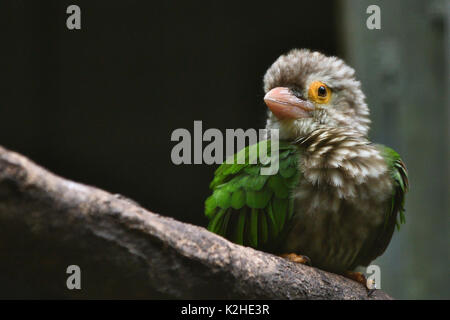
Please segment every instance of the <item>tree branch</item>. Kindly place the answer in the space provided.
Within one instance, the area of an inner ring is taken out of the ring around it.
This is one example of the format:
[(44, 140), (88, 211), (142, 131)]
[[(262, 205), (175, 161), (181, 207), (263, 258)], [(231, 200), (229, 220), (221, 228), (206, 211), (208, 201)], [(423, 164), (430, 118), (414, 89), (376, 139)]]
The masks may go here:
[[(366, 291), (360, 284), (343, 277), (306, 266), (294, 264), (276, 256), (234, 244), (200, 227), (180, 222), (148, 211), (127, 199), (98, 189), (61, 178), (45, 170), (23, 156), (0, 147), (0, 297), (5, 298), (235, 298), (290, 299), (368, 299)], [(73, 264), (81, 267), (82, 290), (68, 290), (66, 286), (66, 268)], [(389, 295), (377, 290), (369, 299), (390, 299)]]

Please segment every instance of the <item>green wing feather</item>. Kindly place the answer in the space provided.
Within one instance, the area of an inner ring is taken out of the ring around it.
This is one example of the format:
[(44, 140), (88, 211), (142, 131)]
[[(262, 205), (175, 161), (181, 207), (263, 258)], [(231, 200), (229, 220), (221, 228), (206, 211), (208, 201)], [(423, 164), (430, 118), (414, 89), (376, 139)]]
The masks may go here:
[[(279, 170), (273, 175), (260, 175), (261, 168), (269, 167), (270, 163), (259, 158), (259, 147), (265, 147), (269, 157), (271, 153), (271, 146), (270, 139), (245, 148), (235, 155), (233, 164), (224, 163), (216, 170), (214, 178), (210, 185), (213, 193), (205, 202), (205, 214), (210, 220), (208, 229), (237, 243), (257, 248), (267, 249), (276, 245), (288, 221), (293, 215), (293, 201), (291, 195), (293, 189), (297, 186), (300, 174), (298, 167), (299, 152), (296, 146), (286, 142), (280, 142), (278, 159), (279, 163)], [(237, 159), (243, 159), (242, 163), (237, 163)]]
[(378, 145), (387, 164), (392, 178), (394, 183), (394, 188), (391, 200), (390, 210), (387, 212), (386, 223), (393, 217), (398, 216), (396, 223), (397, 228), (400, 229), (400, 225), (405, 222), (405, 210), (404, 205), (405, 199), (405, 195), (407, 192), (409, 187), (408, 176), (406, 167), (397, 152), (390, 148), (382, 145)]
[(401, 224), (405, 222), (404, 208), (405, 196), (408, 190), (409, 185), (408, 182), (407, 170), (398, 153), (393, 150), (392, 149), (382, 145), (375, 145), (380, 151), (386, 162), (394, 185), (391, 198), (387, 204), (385, 218), (385, 223), (378, 228), (373, 234), (371, 241), (367, 241), (356, 259), (354, 265), (349, 269), (353, 269), (359, 265), (367, 265), (385, 251), (391, 239), (395, 229), (395, 225), (399, 229)]

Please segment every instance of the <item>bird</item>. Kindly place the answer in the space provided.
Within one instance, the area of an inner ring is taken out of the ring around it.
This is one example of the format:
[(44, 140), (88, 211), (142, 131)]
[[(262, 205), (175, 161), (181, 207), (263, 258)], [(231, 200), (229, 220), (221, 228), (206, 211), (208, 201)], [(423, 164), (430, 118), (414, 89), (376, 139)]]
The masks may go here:
[[(308, 265), (344, 276), (367, 285), (364, 274), (354, 269), (367, 266), (376, 258), (384, 253), (396, 228), (405, 222), (405, 196), (409, 188), (407, 169), (399, 154), (389, 147), (371, 142), (368, 137), (371, 120), (368, 107), (360, 82), (356, 79), (355, 70), (339, 58), (307, 49), (293, 49), (278, 58), (268, 69), (263, 77), (264, 100), (267, 110), (266, 130), (278, 133), (278, 171), (274, 174), (263, 175), (261, 169), (269, 165), (259, 157), (259, 150), (264, 146), (272, 155), (271, 134), (264, 140), (243, 149), (233, 156), (235, 161), (222, 163), (215, 172), (210, 187), (212, 192), (205, 202), (205, 214), (209, 221), (207, 229), (238, 244), (277, 254), (291, 261)], [(242, 163), (235, 163), (239, 157), (246, 160)]]

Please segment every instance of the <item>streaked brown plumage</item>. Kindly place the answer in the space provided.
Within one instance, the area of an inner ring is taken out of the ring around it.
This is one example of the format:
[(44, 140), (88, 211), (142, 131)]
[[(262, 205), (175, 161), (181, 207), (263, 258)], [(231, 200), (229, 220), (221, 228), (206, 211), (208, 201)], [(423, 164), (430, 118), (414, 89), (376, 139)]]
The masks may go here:
[(371, 261), (384, 252), (393, 234), (396, 218), (396, 213), (386, 221), (386, 214), (391, 208), (394, 189), (393, 181), (386, 162), (382, 155), (382, 150), (367, 139), (370, 121), (368, 108), (359, 83), (354, 77), (355, 72), (340, 59), (307, 50), (294, 50), (286, 55), (280, 57), (268, 70), (264, 78), (264, 87), (267, 94), (274, 88), (283, 87), (289, 88), (301, 101), (308, 100), (308, 89), (314, 81), (319, 81), (329, 87), (333, 95), (327, 104), (314, 103), (314, 110), (309, 117), (281, 119), (273, 111), (268, 113), (267, 129), (280, 129), (280, 139), (296, 142), (300, 149), (299, 169), (301, 173), (300, 182), (293, 194), (295, 201), (295, 214), (287, 236), (281, 247), (280, 252), (303, 254), (309, 257), (313, 265), (326, 270), (341, 273), (361, 265), (368, 265)]
[[(270, 177), (262, 172), (268, 162), (254, 155), (260, 147), (268, 148), (266, 140), (238, 152), (234, 159), (247, 157), (246, 163), (222, 164), (216, 171), (210, 186), (214, 193), (205, 201), (205, 214), (210, 220), (209, 229), (238, 243), (277, 253), (293, 261), (302, 263), (310, 261), (312, 265), (330, 271), (344, 274), (360, 265), (367, 265), (385, 250), (392, 236), (398, 215), (403, 223), (404, 195), (408, 187), (405, 167), (398, 154), (388, 147), (372, 144), (367, 137), (370, 122), (368, 107), (358, 81), (354, 77), (355, 72), (340, 59), (307, 50), (293, 50), (287, 54), (279, 57), (267, 71), (264, 78), (265, 102), (269, 109), (266, 129), (278, 129), (280, 140), (279, 169)], [(359, 281), (364, 278), (353, 273), (351, 277)], [(273, 151), (272, 142), (276, 141), (271, 137), (270, 145)]]

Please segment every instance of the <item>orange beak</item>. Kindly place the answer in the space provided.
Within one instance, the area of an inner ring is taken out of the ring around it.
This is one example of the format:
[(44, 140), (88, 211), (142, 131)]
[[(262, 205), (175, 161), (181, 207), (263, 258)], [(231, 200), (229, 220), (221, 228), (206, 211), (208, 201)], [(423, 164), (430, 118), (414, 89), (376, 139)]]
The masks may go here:
[(312, 112), (314, 109), (314, 105), (310, 102), (306, 100), (301, 99), (295, 96), (289, 88), (283, 87), (276, 87), (268, 92), (265, 96), (264, 100), (266, 104), (271, 111), (277, 118), (281, 120), (286, 119), (295, 119), (312, 117)]

